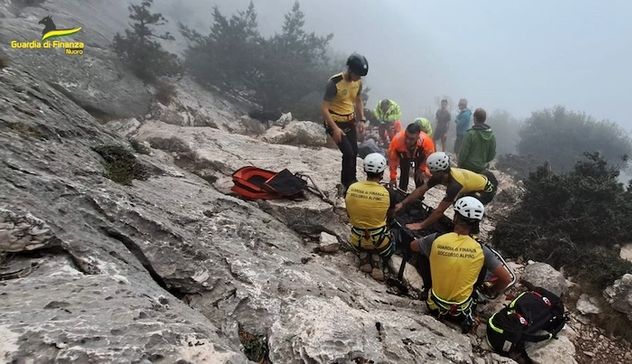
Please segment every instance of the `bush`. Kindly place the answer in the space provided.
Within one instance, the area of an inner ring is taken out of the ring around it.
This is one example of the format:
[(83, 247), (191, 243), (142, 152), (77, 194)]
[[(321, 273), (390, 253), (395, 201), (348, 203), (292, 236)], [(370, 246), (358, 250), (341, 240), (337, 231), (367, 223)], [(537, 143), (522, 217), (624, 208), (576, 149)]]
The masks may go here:
[(312, 117), (318, 114), (318, 106), (306, 107), (306, 101), (313, 99), (314, 94), (318, 94), (318, 103), (322, 98), (322, 93), (327, 79), (336, 72), (328, 56), (328, 45), (333, 35), (318, 36), (314, 33), (307, 33), (304, 29), (305, 17), (297, 2), (286, 16), (280, 33), (268, 38), (262, 37), (258, 30), (257, 15), (252, 1), (246, 10), (240, 11), (228, 18), (215, 7), (213, 13), (214, 22), (207, 36), (180, 24), (181, 31), (190, 44), (185, 54), (185, 66), (199, 83), (208, 87), (215, 87), (227, 92), (235, 92), (247, 95), (262, 107), (263, 112), (277, 113), (290, 111), (298, 115), (308, 115)]
[(626, 132), (615, 124), (607, 121), (598, 122), (583, 113), (568, 111), (559, 105), (553, 109), (534, 112), (519, 132), (520, 138), (518, 149), (520, 155), (532, 155), (542, 161), (548, 161), (554, 170), (560, 172), (569, 171), (576, 161), (580, 160), (584, 152), (598, 152), (612, 165), (620, 169), (625, 167), (626, 156), (632, 154), (632, 143)]
[(124, 35), (116, 34), (113, 41), (113, 48), (123, 63), (139, 78), (148, 82), (154, 82), (158, 77), (175, 75), (181, 73), (181, 66), (177, 56), (164, 50), (159, 42), (154, 39), (175, 40), (169, 33), (159, 34), (151, 28), (166, 24), (165, 18), (159, 13), (151, 13), (150, 10), (153, 0), (144, 0), (138, 5), (129, 6), (130, 13), (129, 17), (132, 21), (132, 30), (126, 29)]
[(539, 167), (525, 182), (526, 193), (521, 204), (497, 224), (493, 237), (494, 244), (510, 256), (516, 257), (521, 256), (525, 258), (548, 263), (557, 268), (564, 267), (566, 271), (577, 276), (586, 283), (602, 289), (626, 272), (632, 272), (632, 263), (621, 260), (615, 245), (629, 242), (629, 232), (632, 227), (632, 190), (624, 188), (617, 180), (618, 170), (608, 166), (607, 162), (597, 154), (586, 154), (586, 159), (577, 163), (571, 172), (561, 175), (556, 174), (546, 167)]
[(127, 185), (131, 185), (133, 179), (145, 180), (149, 177), (149, 173), (146, 167), (138, 161), (132, 152), (121, 146), (117, 145), (105, 145), (92, 148), (103, 158), (106, 171), (106, 177), (120, 184)]

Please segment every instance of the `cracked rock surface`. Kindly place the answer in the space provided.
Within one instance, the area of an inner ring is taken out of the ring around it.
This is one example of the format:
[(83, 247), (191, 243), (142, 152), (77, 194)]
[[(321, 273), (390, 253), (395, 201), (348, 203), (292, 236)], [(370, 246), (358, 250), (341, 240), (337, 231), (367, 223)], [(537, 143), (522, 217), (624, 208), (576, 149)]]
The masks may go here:
[[(269, 347), (269, 359), (273, 362), (326, 362), (359, 358), (388, 362), (468, 362), (474, 357), (469, 339), (422, 314), (422, 303), (387, 293), (387, 289), (356, 269), (353, 254), (346, 252), (323, 256), (314, 253), (317, 243), (307, 242), (278, 217), (264, 211), (257, 203), (245, 202), (223, 194), (198, 176), (164, 163), (161, 158), (144, 155), (136, 158), (148, 170), (148, 178), (121, 185), (106, 178), (106, 163), (92, 148), (103, 145), (117, 145), (132, 150), (127, 141), (107, 130), (63, 94), (14, 66), (0, 71), (0, 97), (3, 101), (0, 119), (0, 203), (3, 231), (11, 236), (46, 236), (41, 247), (3, 245), (0, 291), (0, 335), (3, 339), (2, 360), (121, 362), (247, 362), (246, 336), (263, 337)], [(271, 145), (270, 155), (296, 154), (299, 148)], [(218, 144), (234, 135), (217, 135)]]

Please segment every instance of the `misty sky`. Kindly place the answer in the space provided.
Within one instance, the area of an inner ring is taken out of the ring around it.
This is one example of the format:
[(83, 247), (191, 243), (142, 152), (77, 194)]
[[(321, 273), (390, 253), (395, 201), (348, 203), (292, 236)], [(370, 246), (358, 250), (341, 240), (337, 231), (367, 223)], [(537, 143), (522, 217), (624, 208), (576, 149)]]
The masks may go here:
[[(460, 96), (468, 98), (472, 107), (482, 106), (489, 110), (504, 109), (521, 118), (529, 115), (530, 111), (559, 104), (588, 113), (599, 119), (610, 119), (632, 131), (632, 119), (627, 108), (632, 102), (632, 73), (628, 70), (632, 62), (632, 1), (544, 0), (517, 1), (457, 0), (452, 1), (388, 0), (305, 0), (300, 3), (307, 16), (307, 28), (322, 34), (334, 32), (333, 48), (344, 54), (357, 51), (366, 55), (371, 65), (367, 83), (372, 89), (370, 105), (374, 106), (378, 98), (389, 97), (401, 103), (406, 122), (425, 110), (434, 109), (436, 97), (446, 95), (456, 102)], [(245, 8), (250, 0), (184, 0), (166, 1), (161, 2), (158, 9), (165, 11), (169, 8), (194, 25), (207, 27), (210, 22), (210, 7), (216, 3), (224, 13)], [(262, 31), (268, 34), (280, 28), (283, 14), (292, 7), (294, 0), (254, 0)]]

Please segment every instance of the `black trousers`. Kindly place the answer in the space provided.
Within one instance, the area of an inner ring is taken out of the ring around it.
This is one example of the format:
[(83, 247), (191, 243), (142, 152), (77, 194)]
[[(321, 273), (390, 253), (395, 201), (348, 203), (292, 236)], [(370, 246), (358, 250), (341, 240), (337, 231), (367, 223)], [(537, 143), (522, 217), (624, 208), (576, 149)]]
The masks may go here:
[[(357, 165), (358, 146), (357, 141), (357, 134), (354, 120), (347, 122), (336, 122), (336, 125), (347, 135), (343, 135), (341, 142), (337, 144), (342, 154), (341, 184), (344, 186), (345, 190), (352, 184), (357, 181), (356, 171)], [(332, 136), (332, 130), (326, 126), (327, 133)]]
[(409, 180), (411, 165), (412, 163), (413, 171), (413, 176), (416, 188), (420, 187), (423, 183), (423, 179), (419, 170), (421, 165), (420, 160), (416, 159), (405, 158), (400, 155), (400, 175), (399, 188), (404, 191), (407, 191)]

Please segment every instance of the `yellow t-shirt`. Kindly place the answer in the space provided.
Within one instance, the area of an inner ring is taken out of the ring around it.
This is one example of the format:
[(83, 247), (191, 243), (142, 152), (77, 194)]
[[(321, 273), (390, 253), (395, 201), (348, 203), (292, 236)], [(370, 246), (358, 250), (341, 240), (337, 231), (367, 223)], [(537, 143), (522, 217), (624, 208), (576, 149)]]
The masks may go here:
[(480, 273), (483, 268), (485, 259), (483, 250), (480, 244), (470, 236), (457, 234), (453, 232), (441, 236), (434, 240), (429, 256), (430, 266), (432, 281), (432, 289), (435, 295), (445, 301), (457, 303), (461, 303), (469, 298), (472, 294), (474, 286), (478, 279)]
[[(450, 173), (451, 177), (446, 187), (446, 194), (444, 201), (452, 202), (465, 195), (476, 192), (483, 192), (487, 185), (488, 181), (486, 176), (465, 169), (457, 168), (450, 168)], [(438, 178), (432, 177), (428, 183), (428, 187), (433, 187), (441, 182)]]
[(329, 110), (334, 121), (339, 122), (351, 121), (348, 116), (354, 114), (355, 108), (355, 103), (357, 96), (361, 93), (362, 87), (361, 81), (349, 81), (345, 80), (342, 73), (334, 75), (330, 78), (325, 95), (324, 100), (330, 102)]
[(363, 181), (354, 183), (348, 188), (345, 199), (347, 212), (353, 227), (361, 229), (374, 229), (382, 227), (386, 225), (387, 213), (390, 207), (390, 195), (387, 189), (379, 183), (371, 181)]

